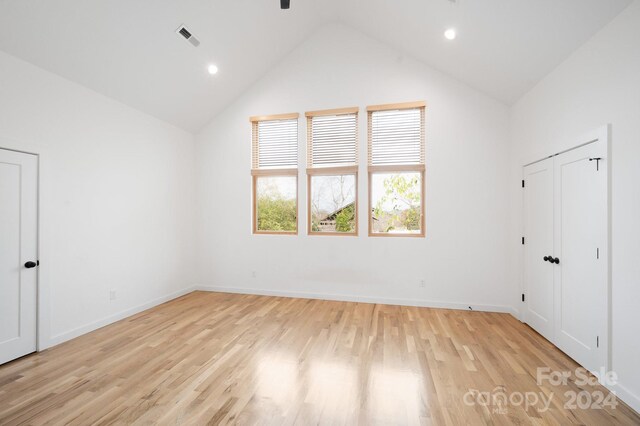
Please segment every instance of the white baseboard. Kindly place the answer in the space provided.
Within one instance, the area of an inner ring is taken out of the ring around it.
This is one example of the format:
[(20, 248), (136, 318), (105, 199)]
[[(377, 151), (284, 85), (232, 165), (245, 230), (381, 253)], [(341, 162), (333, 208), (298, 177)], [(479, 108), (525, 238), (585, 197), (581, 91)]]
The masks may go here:
[(631, 392), (628, 388), (618, 382), (616, 385), (606, 387), (610, 390), (616, 394), (616, 397), (625, 403), (634, 410), (640, 414), (640, 397)]
[[(105, 326), (197, 290), (202, 291), (286, 297), (329, 300), (365, 303), (370, 303), (450, 309), (467, 310), (471, 307), (473, 311), (508, 313), (519, 319), (519, 313), (517, 309), (508, 306), (494, 305), (469, 304), (424, 300), (372, 297), (355, 295), (300, 292), (261, 289), (211, 286), (201, 286), (197, 285), (164, 296), (74, 329), (52, 336), (47, 343), (41, 350), (54, 346)], [(608, 388), (615, 393), (617, 397), (636, 411), (640, 413), (640, 398), (624, 386), (619, 383)]]
[(197, 285), (194, 290), (228, 293), (261, 295), (297, 298), (316, 299), (340, 301), (408, 306), (451, 309), (473, 311), (491, 312), (508, 313), (518, 318), (518, 313), (513, 307), (507, 306), (458, 303), (446, 302), (417, 299), (402, 299), (342, 294), (298, 292), (250, 288), (225, 287), (213, 286), (201, 286)]
[(46, 343), (38, 349), (43, 350), (80, 336), (133, 315), (194, 291), (196, 287), (190, 287), (185, 289), (160, 297), (148, 302), (106, 317), (96, 321), (50, 337)]
[(161, 297), (129, 309), (114, 314), (93, 322), (50, 337), (38, 350), (43, 350), (80, 336), (158, 305), (196, 290), (227, 293), (246, 294), (328, 300), (410, 306), (493, 312), (509, 313), (518, 319), (518, 312), (512, 307), (496, 305), (468, 304), (445, 302), (426, 300), (386, 298), (362, 296), (356, 295), (300, 292), (296, 292), (250, 288), (244, 288), (209, 286), (194, 286)]

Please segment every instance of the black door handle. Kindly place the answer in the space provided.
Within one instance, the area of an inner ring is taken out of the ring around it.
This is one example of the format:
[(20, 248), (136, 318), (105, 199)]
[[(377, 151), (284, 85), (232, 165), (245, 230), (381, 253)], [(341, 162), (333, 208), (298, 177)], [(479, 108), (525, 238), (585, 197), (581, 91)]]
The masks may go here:
[(550, 258), (550, 260), (552, 263), (559, 264), (560, 262), (559, 258), (555, 257), (557, 258)]
[(38, 263), (31, 261), (27, 261), (24, 265), (24, 267), (29, 269), (32, 268), (36, 267), (39, 263), (38, 261)]
[(550, 261), (551, 257), (549, 256), (544, 256), (543, 259), (545, 261)]

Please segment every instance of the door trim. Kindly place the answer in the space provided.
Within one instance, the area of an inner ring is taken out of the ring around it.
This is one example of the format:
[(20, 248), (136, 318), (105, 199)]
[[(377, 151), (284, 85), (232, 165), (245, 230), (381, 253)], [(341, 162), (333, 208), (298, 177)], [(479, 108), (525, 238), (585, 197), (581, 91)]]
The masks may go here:
[(522, 167), (526, 167), (556, 156), (560, 155), (573, 150), (577, 149), (595, 142), (598, 142), (599, 138), (597, 138), (572, 147), (555, 153), (546, 157), (539, 159), (523, 165)]
[[(607, 323), (604, 328), (606, 332), (602, 339), (605, 346), (605, 369), (610, 372), (612, 365), (612, 347), (611, 343), (612, 327), (612, 312), (611, 308), (612, 294), (612, 270), (611, 266), (612, 260), (611, 254), (612, 238), (612, 221), (611, 182), (612, 170), (611, 123), (597, 128), (568, 143), (564, 142), (560, 145), (561, 149), (553, 154), (528, 162), (524, 162), (521, 166), (521, 176), (524, 180), (525, 167), (593, 143), (599, 143), (603, 145), (601, 149), (606, 170), (606, 229), (607, 233), (603, 256), (606, 260), (607, 276), (606, 288), (607, 287), (605, 304), (606, 308), (606, 319)], [(520, 256), (521, 262), (520, 266), (521, 286), (521, 292), (526, 295), (523, 304), (528, 303), (526, 283), (524, 277), (524, 246), (521, 244)], [(525, 238), (526, 243), (524, 216), (524, 190), (521, 194), (521, 233)], [(525, 322), (526, 305), (522, 305), (519, 317), (520, 321)]]
[[(28, 155), (32, 155), (36, 157), (36, 245), (37, 261), (40, 262), (41, 250), (40, 252), (41, 242), (41, 213), (40, 206), (41, 202), (40, 179), (40, 154), (32, 152), (0, 146), (0, 150), (9, 151)], [(41, 324), (42, 319), (41, 316), (41, 279), (40, 266), (38, 266), (36, 273), (36, 348), (36, 352), (43, 350), (41, 333), (42, 329)]]

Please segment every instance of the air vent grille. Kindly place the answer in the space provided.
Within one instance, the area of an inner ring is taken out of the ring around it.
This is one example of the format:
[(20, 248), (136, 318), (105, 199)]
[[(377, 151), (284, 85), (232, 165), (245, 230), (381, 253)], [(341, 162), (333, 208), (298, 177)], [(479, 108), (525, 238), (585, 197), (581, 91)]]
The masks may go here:
[(184, 25), (181, 25), (176, 31), (176, 33), (183, 37), (188, 42), (195, 47), (199, 46), (200, 42)]
[(191, 38), (192, 34), (185, 28), (183, 27), (179, 29), (179, 34), (180, 34), (187, 39)]

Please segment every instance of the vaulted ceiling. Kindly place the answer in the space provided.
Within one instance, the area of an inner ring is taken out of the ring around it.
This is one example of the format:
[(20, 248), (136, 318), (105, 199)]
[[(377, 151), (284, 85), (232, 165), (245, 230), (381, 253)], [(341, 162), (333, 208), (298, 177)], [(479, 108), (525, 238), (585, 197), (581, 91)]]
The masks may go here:
[[(191, 132), (196, 132), (239, 95), (321, 26), (331, 22), (339, 21), (422, 61), (507, 104), (514, 102), (633, 0), (291, 0), (291, 10), (280, 10), (278, 0), (0, 0), (0, 49), (6, 52)], [(184, 23), (202, 43), (194, 48), (174, 32)], [(459, 36), (453, 41), (444, 40), (443, 31), (454, 26)], [(207, 74), (207, 66), (213, 62), (221, 69), (215, 77)]]

